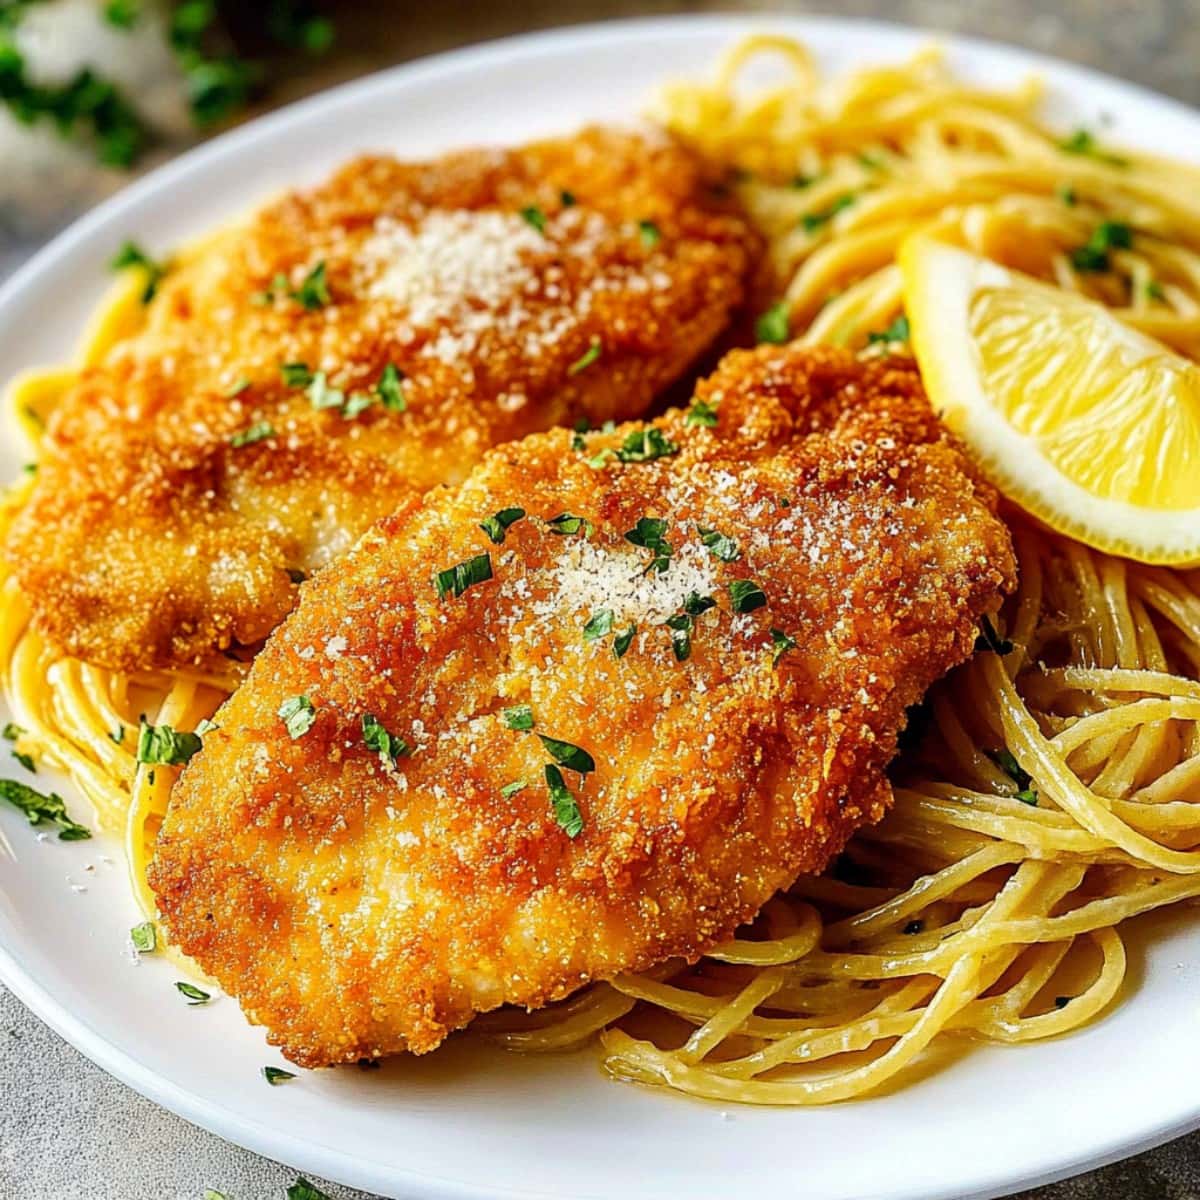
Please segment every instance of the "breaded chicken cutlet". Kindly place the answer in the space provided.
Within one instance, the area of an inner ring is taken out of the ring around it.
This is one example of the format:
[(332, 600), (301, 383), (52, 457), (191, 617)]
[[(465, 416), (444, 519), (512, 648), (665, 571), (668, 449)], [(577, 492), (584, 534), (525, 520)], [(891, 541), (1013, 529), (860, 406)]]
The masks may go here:
[(51, 416), (32, 496), (13, 526), (4, 549), (41, 630), (74, 657), (119, 669), (213, 665), (228, 647), (256, 645), (295, 605), (297, 582), (347, 549), (373, 521), (399, 507), (406, 493), (462, 478), (489, 447), (558, 424), (635, 417), (712, 344), (743, 297), (757, 241), (688, 152), (663, 134), (593, 128), (573, 137), (507, 150), (471, 150), (419, 165), (379, 157), (357, 160), (317, 189), (285, 197), (181, 259), (149, 303), (143, 332), (116, 345), (100, 365), (84, 370)]
[(506, 1004), (539, 1007), (591, 982), (679, 956), (691, 959), (728, 936), (801, 872), (821, 870), (857, 827), (880, 817), (891, 796), (885, 774), (909, 705), (971, 651), (979, 616), (995, 610), (1015, 577), (1012, 547), (993, 500), (928, 409), (915, 367), (901, 358), (859, 362), (846, 352), (792, 347), (733, 353), (698, 390), (692, 409), (586, 436), (558, 430), (493, 450), (459, 487), (437, 490), (375, 526), (347, 556), (304, 587), (299, 607), (271, 638), (174, 789), (149, 875), (169, 936), (232, 994), (289, 1058), (309, 1067), (432, 1048), (478, 1013)]

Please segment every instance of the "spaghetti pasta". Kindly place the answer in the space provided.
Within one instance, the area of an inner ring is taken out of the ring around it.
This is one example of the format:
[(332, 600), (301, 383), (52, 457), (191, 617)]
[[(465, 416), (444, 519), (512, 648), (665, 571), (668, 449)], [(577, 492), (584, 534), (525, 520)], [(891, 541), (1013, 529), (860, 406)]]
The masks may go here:
[[(1200, 168), (1104, 147), (1086, 130), (1065, 139), (1039, 124), (1040, 84), (1034, 79), (1007, 93), (968, 88), (949, 72), (936, 49), (926, 50), (906, 65), (862, 70), (830, 87), (822, 83), (806, 49), (789, 38), (750, 37), (732, 49), (709, 82), (681, 81), (664, 89), (652, 113), (682, 139), (727, 167), (752, 215), (768, 235), (774, 271), (786, 284), (786, 301), (801, 340), (860, 346), (901, 312), (900, 281), (893, 257), (900, 242), (920, 226), (980, 254), (1110, 304), (1124, 321), (1196, 358), (1200, 349)], [(1140, 230), (1136, 248), (1112, 250), (1110, 272), (1087, 271), (1072, 258), (1104, 220), (1127, 222)], [(782, 60), (786, 81), (754, 92), (740, 85), (766, 58)]]
[[(1120, 924), (1136, 914), (1200, 895), (1200, 571), (1172, 571), (1123, 562), (1042, 530), (1011, 513), (1022, 577), (1003, 614), (1001, 652), (983, 650), (935, 689), (911, 724), (912, 742), (895, 766), (895, 807), (878, 826), (860, 831), (829, 875), (802, 879), (767, 905), (752, 928), (701, 958), (599, 983), (544, 1011), (482, 1016), (475, 1027), (515, 1050), (558, 1051), (598, 1038), (610, 1074), (725, 1102), (814, 1105), (875, 1091), (951, 1034), (1012, 1044), (1076, 1029), (1115, 1001), (1126, 971)], [(681, 137), (728, 166), (747, 205), (767, 233), (794, 329), (804, 341), (865, 346), (902, 313), (895, 249), (918, 226), (1112, 306), (1125, 321), (1200, 359), (1200, 171), (1078, 142), (1072, 153), (1037, 122), (1038, 86), (984, 93), (955, 80), (933, 52), (902, 66), (863, 71), (828, 89), (803, 47), (782, 38), (753, 38), (733, 50), (711, 83), (677, 83), (662, 94), (656, 115)], [(187, 730), (212, 712), (237, 680), (177, 673), (127, 677), (61, 657), (38, 635), (12, 579), (0, 592), (0, 678), (22, 732), (18, 746), (66, 772), (94, 805), (100, 825), (123, 834), (135, 893), (149, 919), (155, 915), (143, 868), (176, 771), (135, 763), (133, 732), (141, 716)], [(1138, 249), (1117, 249), (1106, 274), (1082, 272), (1071, 254), (1102, 220), (1137, 222)], [(106, 308), (82, 355), (86, 363), (138, 326), (140, 288), (129, 283)], [(13, 389), (17, 410), (44, 416), (71, 375), (60, 371), (25, 378)], [(765, 54), (781, 57), (791, 76), (782, 85), (746, 94), (738, 81)]]

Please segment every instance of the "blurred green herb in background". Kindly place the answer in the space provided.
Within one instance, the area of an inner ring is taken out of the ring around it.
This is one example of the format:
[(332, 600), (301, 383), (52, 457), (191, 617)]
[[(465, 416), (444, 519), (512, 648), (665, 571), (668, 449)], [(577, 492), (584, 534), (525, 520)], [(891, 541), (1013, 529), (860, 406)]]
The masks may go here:
[[(332, 46), (335, 34), (333, 21), (303, 0), (277, 0), (265, 5), (218, 4), (216, 0), (180, 0), (170, 6), (165, 35), (181, 71), (189, 109), (196, 128), (207, 129), (234, 118), (269, 86), (269, 76), (262, 63), (238, 53), (241, 42), (320, 55)], [(27, 10), (39, 0), (0, 0), (0, 104), (23, 124), (51, 123), (62, 138), (94, 146), (98, 162), (115, 168), (131, 168), (155, 139), (135, 108), (114, 83), (83, 67), (66, 83), (50, 86), (35, 83), (13, 36)], [(143, 0), (107, 0), (102, 9), (104, 19), (117, 30), (132, 31), (148, 15)]]

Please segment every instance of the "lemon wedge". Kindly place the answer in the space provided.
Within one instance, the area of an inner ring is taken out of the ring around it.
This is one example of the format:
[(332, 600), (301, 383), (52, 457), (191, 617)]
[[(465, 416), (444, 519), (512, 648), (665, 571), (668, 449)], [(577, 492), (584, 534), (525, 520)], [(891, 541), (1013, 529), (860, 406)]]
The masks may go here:
[(984, 472), (1004, 494), (1054, 529), (1096, 548), (1147, 563), (1178, 565), (1200, 564), (1200, 366), (1127, 325), (1101, 304), (1053, 287), (920, 233), (904, 242), (899, 257), (912, 343), (932, 405), (975, 454)]

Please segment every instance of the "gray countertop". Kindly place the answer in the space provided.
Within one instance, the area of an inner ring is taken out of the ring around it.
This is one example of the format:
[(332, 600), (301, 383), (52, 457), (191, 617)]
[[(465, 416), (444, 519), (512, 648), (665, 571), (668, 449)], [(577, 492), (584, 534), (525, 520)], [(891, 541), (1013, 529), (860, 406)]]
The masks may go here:
[[(1057, 4), (1021, 0), (842, 0), (841, 4), (676, 3), (578, 2), (574, 0), (529, 0), (521, 4), (458, 3), (394, 6), (402, 20), (378, 19), (387, 5), (338, 6), (342, 49), (321, 68), (321, 84), (453, 46), (500, 35), (590, 19), (692, 10), (833, 11), (997, 38), (1096, 67), (1200, 106), (1200, 0), (1065, 0)], [(281, 1198), (296, 1172), (233, 1146), (186, 1123), (114, 1081), (50, 1031), (0, 987), (0, 1196), (8, 1200), (201, 1200), (206, 1188), (218, 1189), (235, 1200)], [(1200, 1133), (1116, 1165), (1023, 1195), (1025, 1200), (1200, 1200)], [(32, 246), (0, 241), (0, 277)], [(366, 1200), (364, 1193), (327, 1184), (330, 1196)], [(314, 87), (313, 77), (295, 80), (284, 89), (294, 95)]]

